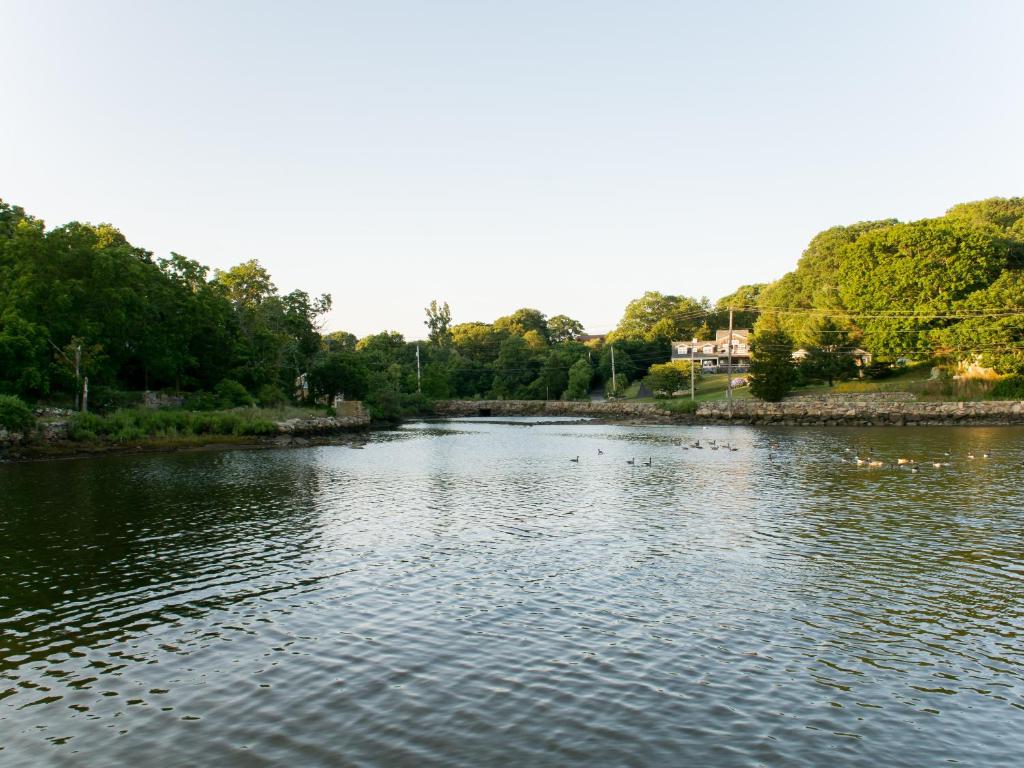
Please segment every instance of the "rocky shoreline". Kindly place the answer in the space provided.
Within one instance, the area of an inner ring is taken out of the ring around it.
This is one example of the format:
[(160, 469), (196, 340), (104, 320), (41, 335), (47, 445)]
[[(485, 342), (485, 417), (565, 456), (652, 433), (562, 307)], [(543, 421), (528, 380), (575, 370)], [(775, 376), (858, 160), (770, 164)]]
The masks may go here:
[[(918, 402), (908, 393), (853, 393), (849, 395), (798, 396), (775, 404), (752, 400), (704, 402), (692, 414), (669, 411), (655, 403), (604, 401), (447, 400), (434, 402), (431, 415), (436, 418), (480, 417), (559, 417), (583, 419), (598, 423), (682, 425), (835, 426), (970, 426), (1024, 425), (1024, 401)], [(100, 440), (85, 443), (69, 440), (66, 420), (41, 424), (32, 440), (0, 429), (0, 461), (23, 461), (76, 458), (126, 453), (149, 453), (181, 451), (303, 447), (314, 445), (348, 445), (360, 448), (366, 441), (365, 433), (371, 426), (371, 417), (360, 404), (343, 416), (292, 419), (276, 423), (278, 434), (264, 437), (211, 435), (148, 438), (126, 444)]]
[(434, 403), (434, 415), (442, 418), (476, 416), (573, 416), (608, 421), (660, 424), (718, 424), (819, 426), (1006, 425), (1024, 425), (1024, 401), (917, 402), (910, 393), (852, 393), (852, 395), (826, 395), (795, 397), (775, 404), (753, 400), (701, 402), (694, 413), (671, 412), (657, 404), (622, 401), (595, 402), (491, 400), (469, 401), (438, 401)]

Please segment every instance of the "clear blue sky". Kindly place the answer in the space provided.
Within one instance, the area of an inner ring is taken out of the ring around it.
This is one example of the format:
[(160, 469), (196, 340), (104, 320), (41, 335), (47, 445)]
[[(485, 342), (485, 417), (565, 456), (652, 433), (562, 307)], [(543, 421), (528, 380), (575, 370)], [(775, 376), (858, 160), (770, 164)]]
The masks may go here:
[(73, 219), (116, 224), (132, 241), (162, 256), (173, 250), (220, 268), (255, 257), (270, 270), (280, 288), (333, 293), (335, 304), (326, 328), (365, 334), (389, 328), (422, 337), (423, 308), (434, 298), (450, 302), (455, 322), (492, 319), (523, 305), (576, 317), (595, 333), (611, 329), (629, 300), (648, 290), (718, 298), (744, 282), (769, 281), (792, 269), (811, 235), (831, 225), (891, 216), (907, 219), (938, 215), (957, 201), (1024, 194), (1023, 2), (573, 2), (221, 2), (60, 2), (0, 0), (0, 196), (57, 225)]

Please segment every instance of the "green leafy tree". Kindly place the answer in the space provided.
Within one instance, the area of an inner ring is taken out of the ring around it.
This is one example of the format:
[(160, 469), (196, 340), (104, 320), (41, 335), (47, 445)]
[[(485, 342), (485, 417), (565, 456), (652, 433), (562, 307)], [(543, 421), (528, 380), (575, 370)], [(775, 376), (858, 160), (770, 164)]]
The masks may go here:
[(17, 397), (10, 395), (0, 395), (0, 428), (13, 432), (24, 432), (30, 429), (35, 423), (35, 417), (29, 406)]
[(373, 417), (377, 419), (392, 421), (401, 418), (403, 411), (401, 385), (403, 374), (402, 368), (398, 363), (393, 363), (382, 370), (371, 370), (368, 376), (367, 394), (365, 400)]
[(520, 335), (512, 335), (501, 343), (499, 354), (494, 366), (493, 394), (498, 398), (514, 398), (523, 396), (525, 387), (537, 377), (538, 367), (535, 358), (526, 341)]
[(255, 307), (278, 293), (268, 271), (261, 266), (257, 260), (251, 260), (231, 268), (227, 271), (215, 270), (214, 279), (224, 290), (226, 295), (236, 306), (247, 307)]
[(570, 368), (568, 372), (568, 387), (565, 393), (566, 400), (578, 400), (587, 399), (594, 372), (593, 368), (586, 357), (580, 357)]
[(354, 351), (342, 348), (320, 356), (307, 374), (311, 393), (314, 398), (325, 398), (330, 404), (338, 394), (350, 399), (363, 399), (367, 393), (369, 372), (363, 357)]
[(432, 300), (430, 306), (426, 308), (427, 320), (423, 322), (429, 328), (429, 340), (434, 344), (444, 347), (448, 346), (452, 341), (451, 324), (451, 313), (447, 301), (439, 306), (437, 300)]
[(510, 315), (501, 317), (494, 321), (494, 328), (499, 331), (503, 331), (510, 334), (523, 335), (530, 331), (535, 331), (546, 340), (548, 332), (547, 320), (544, 314), (538, 310), (529, 308), (522, 308), (517, 310)]
[(1007, 267), (1013, 266), (1012, 250), (995, 226), (954, 219), (932, 219), (873, 230), (864, 234), (848, 247), (839, 271), (840, 293), (844, 304), (854, 316), (860, 315), (865, 344), (875, 353), (893, 357), (913, 355), (928, 356), (934, 352), (933, 342), (953, 321), (946, 317), (973, 293), (990, 286)]
[(750, 383), (751, 393), (757, 398), (771, 402), (778, 402), (792, 389), (796, 380), (796, 371), (792, 358), (794, 347), (793, 338), (783, 330), (763, 330), (753, 335), (750, 344), (752, 358), (750, 368)]
[(453, 346), (464, 359), (483, 364), (489, 364), (495, 361), (499, 353), (501, 344), (508, 336), (508, 332), (499, 330), (490, 324), (479, 322), (457, 324), (451, 328)]
[(542, 396), (546, 399), (559, 399), (569, 385), (569, 361), (565, 354), (559, 350), (553, 349), (548, 355), (540, 372), (543, 388)]
[(959, 305), (965, 316), (933, 337), (937, 352), (954, 361), (979, 364), (1005, 374), (1024, 374), (1024, 269), (1005, 270), (993, 283), (983, 290), (975, 292)]
[(740, 286), (736, 291), (719, 299), (715, 304), (713, 313), (709, 315), (705, 325), (697, 329), (695, 336), (699, 339), (709, 339), (714, 331), (728, 328), (729, 314), (729, 309), (733, 308), (733, 328), (753, 328), (760, 314), (757, 308), (762, 291), (766, 288), (768, 284), (760, 283)]
[(667, 295), (654, 291), (650, 291), (628, 304), (616, 329), (610, 336), (609, 341), (631, 340), (635, 341), (658, 342), (666, 348), (674, 340), (692, 338), (693, 332), (710, 309), (707, 299), (698, 300), (682, 296)]
[(829, 317), (817, 317), (806, 327), (803, 334), (804, 348), (807, 354), (800, 366), (804, 378), (826, 380), (829, 386), (833, 386), (834, 380), (850, 378), (856, 375), (856, 366), (851, 353), (854, 347), (849, 330)]
[(624, 375), (617, 372), (615, 380), (614, 387), (611, 380), (605, 380), (605, 396), (611, 398), (617, 398), (625, 396), (630, 384), (629, 378)]
[(451, 378), (451, 371), (448, 364), (440, 360), (432, 360), (423, 366), (421, 387), (423, 396), (433, 399), (443, 399), (451, 397), (452, 393)]
[(353, 334), (343, 331), (335, 331), (322, 336), (321, 342), (324, 349), (328, 351), (347, 351), (354, 352), (356, 348), (358, 341), (357, 337)]
[(224, 379), (216, 385), (214, 392), (218, 403), (218, 407), (227, 409), (239, 407), (248, 407), (253, 404), (252, 397), (241, 383), (230, 379)]
[(17, 395), (36, 396), (48, 393), (50, 388), (50, 351), (45, 331), (42, 326), (23, 320), (12, 307), (0, 315), (0, 392)]
[(649, 367), (648, 372), (643, 381), (657, 396), (671, 397), (675, 391), (689, 387), (690, 377), (690, 361), (671, 361), (666, 363), (654, 364)]
[(548, 319), (547, 324), (547, 336), (552, 344), (557, 344), (575, 341), (583, 334), (584, 330), (582, 323), (563, 314), (559, 314)]

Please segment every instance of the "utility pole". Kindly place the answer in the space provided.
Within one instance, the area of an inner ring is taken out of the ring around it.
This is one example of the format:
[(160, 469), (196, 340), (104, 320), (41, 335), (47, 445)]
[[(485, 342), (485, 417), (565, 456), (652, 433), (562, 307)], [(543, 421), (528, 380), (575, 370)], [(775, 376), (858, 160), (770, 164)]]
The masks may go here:
[(733, 310), (730, 306), (729, 311), (729, 325), (728, 348), (728, 357), (727, 370), (728, 374), (727, 391), (727, 400), (731, 409), (733, 396), (732, 389), (732, 364), (733, 342)]
[(418, 394), (421, 394), (421, 378), (420, 355), (420, 348), (418, 344), (416, 346), (416, 355), (417, 377), (417, 390)]
[(612, 380), (612, 388), (613, 394), (617, 392), (616, 378), (615, 363), (614, 347), (612, 344), (611, 349), (611, 358)]
[(695, 360), (695, 348), (698, 340), (693, 337), (690, 352), (691, 359), (690, 376), (691, 402), (695, 401), (695, 372), (694, 368)]

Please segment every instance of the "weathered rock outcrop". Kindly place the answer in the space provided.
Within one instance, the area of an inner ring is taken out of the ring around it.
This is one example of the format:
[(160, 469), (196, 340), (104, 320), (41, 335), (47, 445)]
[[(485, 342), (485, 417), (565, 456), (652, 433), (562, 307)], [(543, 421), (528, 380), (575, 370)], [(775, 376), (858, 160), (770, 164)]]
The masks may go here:
[(314, 417), (289, 419), (276, 424), (279, 433), (285, 435), (301, 436), (326, 435), (352, 431), (367, 428), (371, 421), (370, 415), (361, 402), (349, 401), (344, 404), (345, 408), (339, 415), (331, 417)]

